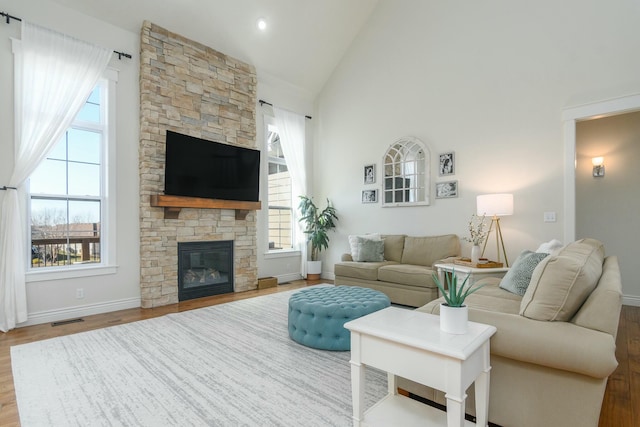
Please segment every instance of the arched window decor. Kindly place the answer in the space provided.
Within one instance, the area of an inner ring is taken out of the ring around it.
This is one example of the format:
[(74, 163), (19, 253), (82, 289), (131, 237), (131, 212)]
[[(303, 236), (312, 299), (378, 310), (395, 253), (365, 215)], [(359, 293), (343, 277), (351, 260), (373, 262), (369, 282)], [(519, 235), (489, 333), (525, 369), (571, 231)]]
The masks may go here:
[(430, 153), (423, 142), (413, 137), (403, 137), (394, 142), (389, 148), (383, 157), (384, 185), (382, 202), (385, 207), (426, 205), (430, 205)]

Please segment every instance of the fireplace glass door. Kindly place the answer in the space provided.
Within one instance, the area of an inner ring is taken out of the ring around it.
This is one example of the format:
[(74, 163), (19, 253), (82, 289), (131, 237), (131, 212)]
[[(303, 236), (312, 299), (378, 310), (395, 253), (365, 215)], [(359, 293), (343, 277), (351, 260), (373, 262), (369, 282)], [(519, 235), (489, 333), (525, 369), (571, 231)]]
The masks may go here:
[(233, 241), (212, 241), (208, 242), (178, 242), (178, 256), (179, 260), (178, 271), (178, 295), (180, 301), (207, 296), (233, 292)]

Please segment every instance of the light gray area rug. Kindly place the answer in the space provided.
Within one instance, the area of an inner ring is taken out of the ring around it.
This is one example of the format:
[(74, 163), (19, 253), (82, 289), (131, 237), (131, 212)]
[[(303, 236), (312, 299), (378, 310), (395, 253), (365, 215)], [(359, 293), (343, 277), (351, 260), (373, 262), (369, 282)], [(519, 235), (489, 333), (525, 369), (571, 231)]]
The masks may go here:
[[(11, 347), (11, 356), (16, 394), (22, 427), (49, 426), (351, 426), (350, 352), (331, 352), (307, 348), (290, 340), (287, 330), (288, 299), (292, 291), (264, 296), (58, 338)], [(386, 394), (386, 374), (369, 368), (367, 374), (367, 407)]]

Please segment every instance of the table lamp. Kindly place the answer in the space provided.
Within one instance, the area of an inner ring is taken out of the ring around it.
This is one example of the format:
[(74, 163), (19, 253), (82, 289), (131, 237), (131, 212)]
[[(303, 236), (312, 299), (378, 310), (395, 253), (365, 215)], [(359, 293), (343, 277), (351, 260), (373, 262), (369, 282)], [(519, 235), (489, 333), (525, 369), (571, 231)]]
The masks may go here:
[(492, 220), (481, 256), (485, 256), (484, 255), (489, 237), (495, 223), (497, 256), (500, 263), (500, 248), (501, 246), (505, 262), (507, 268), (509, 265), (503, 239), (500, 224), (500, 216), (509, 216), (513, 214), (513, 194), (489, 194), (477, 196), (477, 215), (483, 215), (490, 216)]

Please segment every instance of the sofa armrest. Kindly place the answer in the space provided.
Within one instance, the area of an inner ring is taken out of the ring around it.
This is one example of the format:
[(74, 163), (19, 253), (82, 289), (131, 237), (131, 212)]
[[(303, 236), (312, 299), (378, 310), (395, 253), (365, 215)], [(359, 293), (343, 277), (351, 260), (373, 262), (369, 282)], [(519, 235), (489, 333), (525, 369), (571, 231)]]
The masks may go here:
[(610, 334), (578, 326), (568, 322), (552, 322), (532, 320), (518, 315), (469, 309), (469, 320), (496, 326), (498, 331), (491, 339), (491, 353), (512, 359), (585, 375), (600, 379), (609, 376), (616, 368), (618, 364), (615, 355), (615, 338)]
[(351, 254), (347, 253), (343, 253), (341, 257), (341, 261), (344, 262), (353, 261)]

